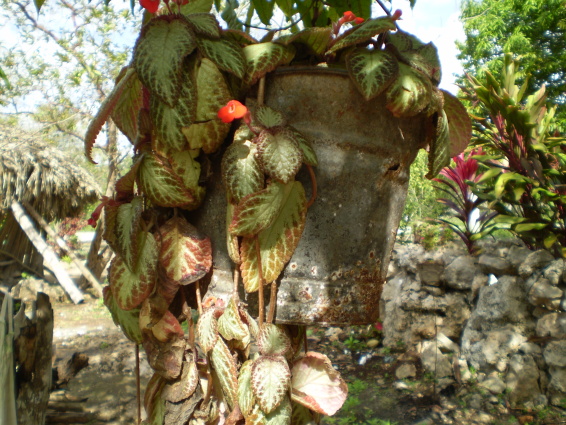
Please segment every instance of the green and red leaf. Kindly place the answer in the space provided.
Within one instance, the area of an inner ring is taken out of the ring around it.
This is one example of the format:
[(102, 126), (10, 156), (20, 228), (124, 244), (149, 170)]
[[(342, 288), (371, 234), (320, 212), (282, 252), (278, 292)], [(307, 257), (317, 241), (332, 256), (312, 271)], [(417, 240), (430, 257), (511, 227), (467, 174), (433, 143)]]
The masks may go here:
[(386, 105), (395, 117), (413, 117), (425, 109), (431, 101), (432, 91), (432, 85), (429, 78), (420, 72), (403, 63), (399, 63), (399, 73), (397, 77), (391, 84), (387, 90), (386, 95)]
[(238, 203), (246, 196), (259, 191), (263, 188), (264, 182), (264, 176), (256, 157), (257, 149), (256, 145), (247, 140), (246, 141), (234, 142), (227, 148), (223, 156), (221, 166), (222, 179), (227, 192), (229, 202)]
[(332, 28), (328, 27), (309, 27), (311, 28), (306, 28), (299, 32), (282, 37), (277, 39), (276, 42), (284, 45), (295, 44), (300, 44), (304, 45), (313, 53), (320, 56), (324, 55), (326, 53), (327, 47), (330, 41), (332, 32)]
[(287, 353), (291, 346), (291, 341), (284, 327), (280, 325), (276, 325), (271, 323), (264, 323), (260, 328), (257, 338), (257, 343), (260, 353), (265, 356), (282, 356)]
[(193, 13), (186, 16), (187, 21), (197, 35), (201, 35), (210, 38), (215, 39), (219, 39), (221, 34), (220, 30), (220, 26), (215, 16), (210, 13)]
[(428, 172), (426, 177), (430, 179), (434, 177), (445, 167), (450, 164), (450, 151), (451, 147), (450, 140), (449, 127), (444, 110), (441, 110), (438, 114), (436, 126), (435, 135), (430, 145), (428, 163)]
[(255, 360), (252, 366), (251, 377), (252, 389), (256, 400), (265, 415), (274, 411), (283, 401), (289, 390), (291, 379), (291, 375), (288, 364), (284, 358), (280, 356), (275, 357), (267, 356), (261, 356)]
[(167, 383), (162, 390), (162, 398), (173, 403), (177, 403), (191, 396), (195, 391), (199, 383), (199, 376), (196, 364), (188, 355), (183, 363), (181, 375), (176, 381)]
[(251, 380), (251, 373), (253, 362), (252, 360), (247, 360), (241, 367), (239, 372), (238, 379), (238, 402), (240, 409), (242, 413), (246, 419), (252, 413), (255, 403), (255, 398), (253, 394)]
[(184, 17), (178, 15), (173, 18), (170, 14), (153, 19), (144, 26), (135, 47), (133, 62), (139, 78), (145, 87), (149, 89), (152, 95), (156, 95), (164, 102), (171, 107), (175, 107), (179, 95), (181, 84), (181, 71), (183, 59), (196, 48), (196, 42), (190, 26)]
[(121, 309), (117, 304), (115, 300), (110, 287), (106, 285), (103, 289), (103, 295), (104, 303), (110, 312), (114, 322), (117, 325), (121, 328), (125, 336), (131, 341), (137, 344), (141, 344), (142, 340), (142, 336), (139, 324), (139, 319), (140, 309), (136, 308), (128, 311)]
[(444, 111), (446, 115), (448, 123), (450, 144), (450, 158), (458, 155), (465, 150), (471, 140), (472, 132), (472, 126), (470, 117), (465, 107), (455, 96), (444, 90), (442, 90), (444, 101)]
[(205, 57), (215, 63), (218, 68), (234, 75), (240, 79), (243, 78), (246, 72), (246, 58), (245, 58), (241, 47), (235, 42), (226, 38), (215, 40), (200, 38), (198, 42), (199, 49)]
[(212, 365), (215, 371), (224, 395), (231, 409), (237, 403), (238, 397), (238, 371), (236, 363), (229, 349), (220, 337), (213, 348), (210, 356)]
[(116, 214), (115, 231), (116, 236), (115, 247), (117, 252), (131, 270), (135, 270), (137, 265), (138, 257), (138, 239), (141, 229), (141, 215), (143, 211), (143, 197), (139, 196), (133, 198), (131, 202), (122, 204), (118, 206)]
[(386, 51), (376, 50), (356, 49), (346, 57), (346, 65), (349, 73), (352, 79), (367, 101), (379, 95), (393, 82), (399, 71), (399, 67), (397, 59), (390, 53)]
[(207, 353), (213, 349), (219, 337), (218, 328), (218, 323), (216, 317), (216, 312), (214, 307), (203, 312), (197, 321), (196, 332), (197, 341), (204, 352)]
[(135, 71), (131, 68), (123, 68), (120, 73), (117, 79), (117, 84), (124, 78), (128, 78), (123, 89), (122, 93), (119, 97), (114, 109), (111, 114), (111, 118), (119, 129), (128, 139), (134, 145), (138, 132), (138, 120), (139, 110), (143, 107), (142, 85)]
[(158, 232), (160, 240), (160, 250), (159, 257), (160, 263), (169, 279), (176, 282), (181, 285), (185, 285), (196, 281), (203, 277), (210, 269), (212, 265), (212, 249), (210, 239), (202, 234), (192, 225), (180, 216), (175, 216), (160, 227)]
[(267, 73), (272, 71), (279, 66), (287, 64), (292, 60), (295, 54), (295, 49), (291, 46), (286, 46), (270, 42), (247, 45), (243, 50), (247, 63), (246, 69), (247, 69), (243, 82), (251, 86)]
[(292, 400), (316, 412), (326, 415), (332, 415), (340, 409), (347, 398), (348, 388), (338, 372), (333, 367), (328, 357), (322, 354), (314, 352), (309, 352), (294, 362), (292, 370)]
[(254, 123), (256, 123), (266, 128), (270, 128), (282, 126), (285, 124), (285, 120), (283, 116), (280, 112), (273, 109), (268, 106), (264, 105), (259, 105), (255, 110), (253, 114)]
[(249, 337), (250, 333), (247, 327), (243, 322), (240, 316), (239, 309), (233, 296), (228, 303), (222, 315), (218, 320), (218, 330), (219, 332), (225, 340), (237, 340), (241, 341)]
[(394, 20), (389, 17), (384, 17), (376, 19), (368, 20), (357, 26), (351, 31), (338, 38), (334, 45), (328, 50), (328, 54), (336, 52), (347, 47), (366, 42), (373, 38), (376, 35), (389, 31), (395, 31), (396, 28)]
[(302, 152), (297, 142), (294, 137), (294, 133), (286, 129), (282, 129), (278, 131), (262, 131), (259, 136), (257, 145), (258, 155), (258, 160), (265, 173), (271, 177), (283, 183), (287, 183), (291, 181), (298, 171), (302, 163)]

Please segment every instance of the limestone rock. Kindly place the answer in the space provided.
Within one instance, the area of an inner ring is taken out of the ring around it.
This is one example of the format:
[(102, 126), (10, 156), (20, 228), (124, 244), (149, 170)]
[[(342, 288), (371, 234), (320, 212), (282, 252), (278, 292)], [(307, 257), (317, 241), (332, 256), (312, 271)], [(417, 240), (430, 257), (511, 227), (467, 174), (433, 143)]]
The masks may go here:
[(561, 340), (557, 341), (552, 341), (545, 347), (543, 355), (546, 362), (549, 366), (553, 367), (557, 367), (566, 368), (566, 340)]
[(550, 252), (543, 250), (539, 250), (530, 253), (525, 259), (520, 266), (518, 270), (520, 275), (525, 277), (532, 275), (535, 270), (543, 267), (547, 265), (552, 262), (554, 258)]
[(433, 374), (437, 379), (452, 376), (452, 367), (448, 357), (443, 354), (436, 346), (435, 342), (429, 341), (425, 341), (422, 345), (421, 362), (425, 370)]
[(485, 379), (485, 380), (480, 383), (480, 386), (488, 390), (493, 394), (500, 394), (504, 392), (506, 388), (505, 382), (496, 375), (498, 374), (492, 374)]
[(454, 289), (463, 290), (471, 289), (473, 281), (475, 275), (479, 273), (480, 271), (475, 262), (473, 257), (469, 255), (464, 255), (458, 257), (447, 266), (445, 270), (445, 278), (447, 286)]
[(417, 265), (417, 272), (420, 279), (422, 283), (426, 285), (439, 286), (442, 281), (445, 267), (443, 262), (434, 262), (422, 262)]
[(563, 281), (563, 277), (566, 272), (566, 263), (564, 259), (560, 258), (553, 261), (544, 269), (543, 275), (551, 284), (555, 286), (559, 284)]
[(536, 306), (544, 307), (550, 309), (559, 309), (561, 300), (563, 295), (563, 291), (557, 287), (551, 284), (549, 280), (545, 278), (539, 278), (533, 282), (528, 291), (528, 298), (530, 303)]
[(549, 337), (562, 338), (566, 337), (566, 313), (558, 312), (554, 312), (545, 315), (540, 318), (537, 322), (536, 331), (536, 335), (540, 337)]
[(523, 246), (514, 245), (510, 248), (506, 257), (516, 270), (518, 271), (520, 267), (524, 262), (529, 255), (534, 252)]
[(395, 374), (396, 378), (399, 379), (412, 378), (416, 377), (416, 372), (417, 372), (416, 368), (414, 364), (402, 364), (396, 369)]
[(562, 393), (562, 397), (566, 399), (566, 368), (560, 367), (562, 368), (550, 367), (549, 372), (551, 377), (549, 385), (549, 390), (554, 392), (558, 392)]
[(509, 400), (512, 406), (517, 406), (529, 402), (533, 403), (533, 400), (537, 398), (542, 394), (539, 383), (540, 372), (532, 356), (528, 355), (515, 354), (511, 358), (509, 365), (509, 369), (506, 378), (506, 386), (510, 389)]
[(489, 254), (484, 254), (479, 257), (478, 264), (483, 273), (488, 274), (493, 274), (496, 276), (501, 276), (507, 274), (514, 274), (515, 269), (511, 263), (511, 262), (504, 258), (499, 257)]

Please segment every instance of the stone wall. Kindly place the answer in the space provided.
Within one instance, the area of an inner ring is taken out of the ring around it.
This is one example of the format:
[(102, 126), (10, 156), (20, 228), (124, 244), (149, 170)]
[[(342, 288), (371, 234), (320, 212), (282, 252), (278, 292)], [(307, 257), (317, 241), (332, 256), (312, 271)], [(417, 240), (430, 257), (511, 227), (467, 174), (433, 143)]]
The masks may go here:
[(494, 395), (505, 394), (513, 406), (535, 407), (549, 404), (561, 405), (566, 398), (566, 262), (562, 259), (556, 259), (547, 251), (530, 251), (516, 241), (483, 242), (481, 253), (476, 256), (468, 255), (464, 247), (454, 244), (428, 253), (420, 245), (396, 245), (391, 262), (388, 281), (384, 289), (380, 307), (383, 324), (384, 345), (392, 347), (402, 345), (419, 353), (424, 369), (436, 377), (439, 388), (473, 379)]

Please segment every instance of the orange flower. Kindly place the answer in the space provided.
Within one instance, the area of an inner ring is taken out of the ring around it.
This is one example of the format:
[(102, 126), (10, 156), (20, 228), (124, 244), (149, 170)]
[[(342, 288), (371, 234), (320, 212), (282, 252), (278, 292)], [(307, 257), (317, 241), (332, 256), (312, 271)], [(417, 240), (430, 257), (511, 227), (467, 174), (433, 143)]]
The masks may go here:
[(356, 15), (351, 11), (347, 11), (345, 12), (344, 12), (343, 16), (340, 20), (344, 23), (345, 22), (350, 22), (355, 20), (356, 19)]
[(155, 14), (159, 8), (160, 0), (140, 0), (140, 5), (149, 12), (153, 14)]
[(248, 108), (237, 100), (232, 100), (227, 103), (227, 105), (221, 108), (218, 112), (218, 117), (225, 123), (230, 123), (235, 119), (239, 119), (244, 117), (248, 112)]
[(357, 16), (354, 20), (354, 24), (360, 24), (364, 22), (364, 18), (358, 17)]

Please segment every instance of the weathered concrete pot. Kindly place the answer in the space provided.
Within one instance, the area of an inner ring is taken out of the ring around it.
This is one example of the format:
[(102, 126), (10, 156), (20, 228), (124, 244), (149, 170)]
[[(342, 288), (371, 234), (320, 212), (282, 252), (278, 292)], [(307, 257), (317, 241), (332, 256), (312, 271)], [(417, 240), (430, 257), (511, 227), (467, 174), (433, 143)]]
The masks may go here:
[[(318, 197), (308, 212), (306, 224), (300, 243), (279, 281), (276, 315), (276, 323), (297, 324), (365, 324), (375, 322), (379, 314), (379, 301), (407, 192), (410, 165), (425, 141), (424, 117), (396, 120), (386, 108), (383, 95), (367, 103), (344, 72), (326, 68), (284, 69), (267, 77), (265, 103), (284, 114), (288, 122), (311, 140), (320, 164), (315, 170), (318, 186)], [(196, 220), (197, 226), (211, 237), (213, 243), (214, 269), (207, 293), (227, 299), (231, 294), (233, 265), (227, 255), (225, 228), (226, 195), (219, 178), (209, 188), (207, 199)], [(302, 170), (297, 177), (304, 185), (309, 196), (311, 184), (307, 171)], [(252, 305), (257, 301), (257, 293), (245, 296)]]

